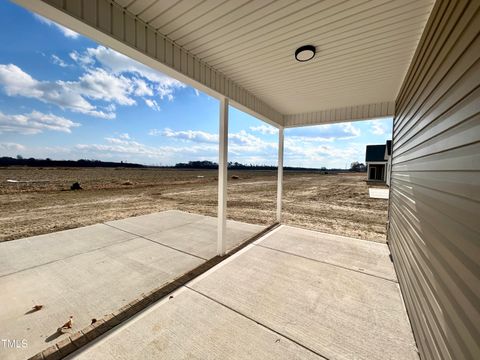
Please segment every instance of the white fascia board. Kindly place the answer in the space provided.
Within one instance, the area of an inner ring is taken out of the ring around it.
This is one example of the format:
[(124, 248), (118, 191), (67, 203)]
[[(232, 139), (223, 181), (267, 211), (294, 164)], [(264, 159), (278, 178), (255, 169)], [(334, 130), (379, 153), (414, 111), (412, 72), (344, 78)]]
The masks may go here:
[(18, 4), (121, 53), (184, 83), (194, 87), (218, 99), (226, 97), (232, 100), (232, 105), (242, 110), (247, 109), (250, 114), (277, 127), (283, 126), (283, 115), (243, 88), (213, 68), (170, 40), (150, 26), (112, 1), (105, 0), (72, 1), (54, 0), (13, 0)]
[(385, 102), (370, 104), (351, 106), (340, 108), (336, 108), (315, 112), (296, 114), (284, 115), (284, 123), (286, 128), (336, 123), (354, 121), (375, 119), (389, 117), (394, 117), (395, 105), (394, 101), (389, 102)]

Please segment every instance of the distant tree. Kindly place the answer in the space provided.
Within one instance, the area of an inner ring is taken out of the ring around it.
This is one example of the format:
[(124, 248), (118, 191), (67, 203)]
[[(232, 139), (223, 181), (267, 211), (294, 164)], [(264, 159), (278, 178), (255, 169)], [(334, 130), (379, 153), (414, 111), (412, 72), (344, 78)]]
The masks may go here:
[(359, 172), (364, 172), (366, 171), (366, 167), (365, 164), (361, 163), (360, 163), (356, 161), (356, 162), (351, 163), (350, 171)]
[(174, 168), (183, 168), (202, 169), (214, 169), (218, 168), (218, 164), (215, 163), (210, 161), (190, 161), (187, 163), (177, 163)]
[(16, 156), (17, 160), (23, 160), (23, 156), (19, 154), (19, 155)]

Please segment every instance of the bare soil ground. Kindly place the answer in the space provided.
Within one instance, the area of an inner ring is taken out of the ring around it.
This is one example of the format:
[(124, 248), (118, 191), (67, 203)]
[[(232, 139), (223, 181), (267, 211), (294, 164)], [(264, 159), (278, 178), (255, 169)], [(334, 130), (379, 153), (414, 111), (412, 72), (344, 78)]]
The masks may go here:
[[(172, 209), (214, 216), (217, 211), (217, 170), (132, 169), (118, 168), (46, 168), (10, 167), (0, 169), (0, 241), (9, 240), (83, 226), (118, 219)], [(387, 200), (370, 199), (365, 181), (365, 174), (323, 174), (312, 172), (285, 172), (283, 212), (285, 223), (315, 230), (369, 240), (384, 242), (387, 211)], [(268, 225), (275, 221), (276, 192), (276, 171), (243, 171), (229, 171), (228, 196), (228, 218), (249, 223)], [(71, 191), (69, 186), (77, 180), (84, 190)], [(14, 183), (6, 180), (27, 181)]]

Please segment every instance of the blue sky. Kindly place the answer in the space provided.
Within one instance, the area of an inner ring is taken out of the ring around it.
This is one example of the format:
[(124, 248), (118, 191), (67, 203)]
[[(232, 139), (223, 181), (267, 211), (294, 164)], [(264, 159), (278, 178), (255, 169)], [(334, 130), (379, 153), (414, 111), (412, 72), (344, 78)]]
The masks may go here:
[[(0, 41), (2, 48), (0, 55), (0, 156), (17, 156), (59, 159), (77, 159), (82, 158), (169, 165), (190, 160), (206, 160), (217, 161), (219, 103), (216, 99), (139, 63), (7, 1), (1, 0), (0, 5)], [(384, 143), (391, 135), (392, 119), (374, 120), (291, 129), (285, 131), (285, 166), (324, 167), (342, 168), (354, 161), (364, 161), (366, 144)], [(275, 128), (234, 108), (230, 108), (229, 141), (229, 161), (275, 165), (277, 156), (277, 132)]]

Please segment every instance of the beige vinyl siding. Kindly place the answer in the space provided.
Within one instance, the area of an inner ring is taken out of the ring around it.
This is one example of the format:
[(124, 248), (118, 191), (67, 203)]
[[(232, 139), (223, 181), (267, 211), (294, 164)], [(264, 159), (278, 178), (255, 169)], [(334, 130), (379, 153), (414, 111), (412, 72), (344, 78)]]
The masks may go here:
[(422, 359), (480, 359), (480, 96), (480, 1), (438, 1), (435, 5), (396, 101), (395, 108), (388, 239), (402, 291)]

